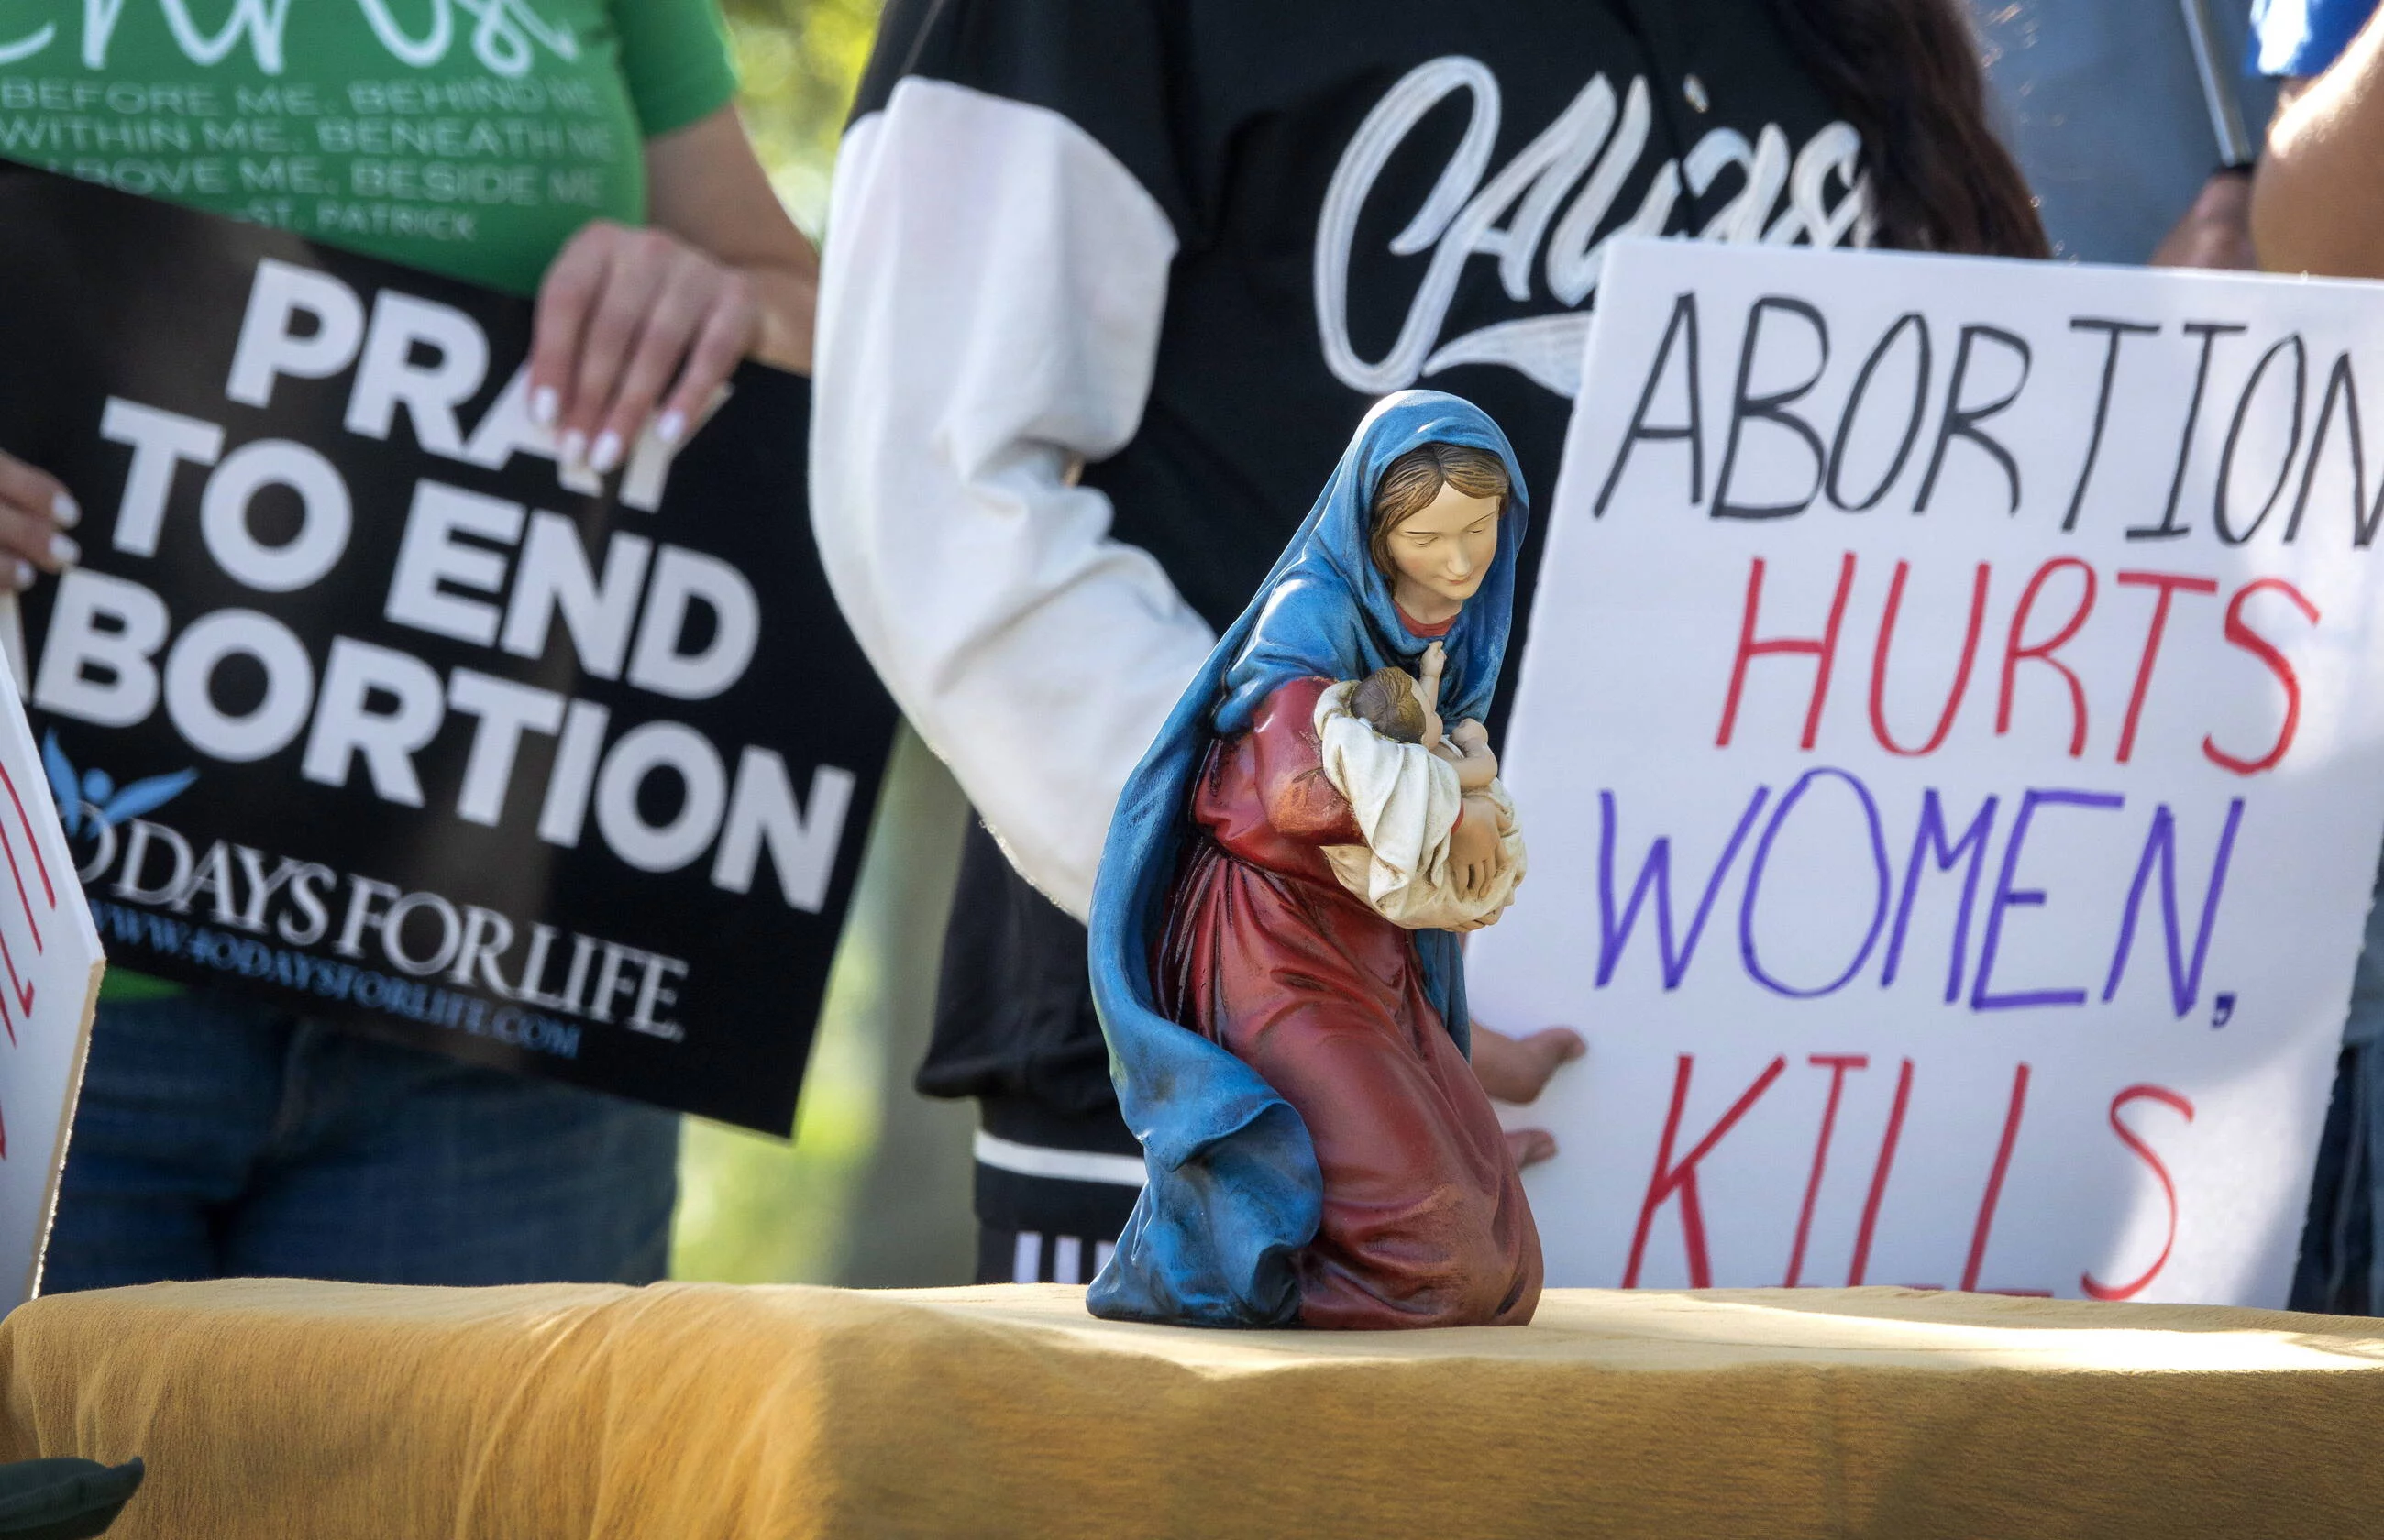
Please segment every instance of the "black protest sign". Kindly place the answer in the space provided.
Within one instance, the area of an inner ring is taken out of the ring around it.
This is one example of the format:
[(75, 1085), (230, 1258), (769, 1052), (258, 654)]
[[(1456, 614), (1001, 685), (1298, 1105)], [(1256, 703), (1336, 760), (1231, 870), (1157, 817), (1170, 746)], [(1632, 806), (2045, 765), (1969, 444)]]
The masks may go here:
[(785, 1133), (896, 716), (833, 606), (810, 535), (804, 503), (807, 382), (748, 365), (715, 414), (676, 457), (649, 437), (615, 478), (563, 468), (527, 407), (528, 303), (254, 228), (32, 172), (0, 174), (0, 446), (63, 478), (83, 508), (81, 565), (26, 602), (31, 714), (111, 961), (118, 968), (229, 989), (478, 1062)]

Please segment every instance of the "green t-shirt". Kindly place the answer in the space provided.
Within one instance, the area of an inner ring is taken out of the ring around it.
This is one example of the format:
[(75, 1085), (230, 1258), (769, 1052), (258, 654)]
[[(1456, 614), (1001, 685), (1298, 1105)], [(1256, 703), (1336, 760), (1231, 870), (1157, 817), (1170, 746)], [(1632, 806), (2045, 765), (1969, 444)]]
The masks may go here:
[(736, 82), (715, 0), (0, 0), (0, 156), (216, 213), (281, 228), (334, 245), (527, 295), (566, 239), (593, 217), (641, 223), (647, 207), (641, 142), (688, 125), (728, 102)]

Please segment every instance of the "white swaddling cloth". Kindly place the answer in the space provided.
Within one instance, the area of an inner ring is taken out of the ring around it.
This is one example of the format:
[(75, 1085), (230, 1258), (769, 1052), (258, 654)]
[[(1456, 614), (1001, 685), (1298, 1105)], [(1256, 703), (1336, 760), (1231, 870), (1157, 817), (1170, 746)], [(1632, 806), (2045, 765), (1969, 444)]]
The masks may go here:
[(1320, 697), (1313, 720), (1322, 746), (1323, 773), (1351, 807), (1366, 844), (1324, 847), (1324, 853), (1340, 885), (1385, 919), (1407, 929), (1456, 928), (1494, 914), (1509, 903), (1526, 869), (1523, 848), (1512, 801), (1496, 779), (1482, 793), (1497, 808), (1503, 870), (1483, 893), (1470, 901), (1457, 894), (1449, 865), (1449, 839), (1464, 801), (1454, 764), (1421, 745), (1401, 743), (1384, 737), (1349, 710), (1356, 684), (1343, 681)]

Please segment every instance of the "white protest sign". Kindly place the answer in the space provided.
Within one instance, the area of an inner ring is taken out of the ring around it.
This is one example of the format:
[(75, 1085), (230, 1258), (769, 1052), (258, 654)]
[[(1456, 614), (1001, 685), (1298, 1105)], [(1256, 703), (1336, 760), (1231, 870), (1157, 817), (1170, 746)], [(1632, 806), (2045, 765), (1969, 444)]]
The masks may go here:
[(1524, 1119), (1554, 1126), (1564, 1153), (1526, 1179), (1555, 1284), (1644, 1286), (1883, 1284), (2278, 1306), (2285, 1298), (2384, 825), (2384, 555), (2370, 543), (2383, 512), (2384, 287), (1976, 260), (1630, 242), (1611, 256), (1564, 459), (1504, 764), (1531, 852), (1531, 875), (1501, 924), (1474, 937), (1469, 970), (1477, 1013), (1496, 1024), (1573, 1023), (1592, 1049)]
[[(29, 729), (13, 668), (0, 668), (0, 1311), (33, 1297), (55, 1209), (105, 961), (37, 750)], [(0, 636), (17, 631), (12, 604)]]

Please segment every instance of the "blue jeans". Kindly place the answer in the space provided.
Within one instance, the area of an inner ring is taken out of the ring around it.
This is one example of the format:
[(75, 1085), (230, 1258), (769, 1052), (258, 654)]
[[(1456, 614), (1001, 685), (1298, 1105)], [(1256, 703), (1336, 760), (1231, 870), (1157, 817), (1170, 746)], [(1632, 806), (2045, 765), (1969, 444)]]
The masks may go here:
[(525, 1079), (348, 1033), (223, 993), (199, 990), (179, 998), (100, 1006), (43, 1281), (43, 1294), (160, 1281), (264, 1274), (394, 1284), (486, 1285), (550, 1281), (647, 1283), (664, 1276), (676, 1186), (677, 1115), (572, 1087)]

